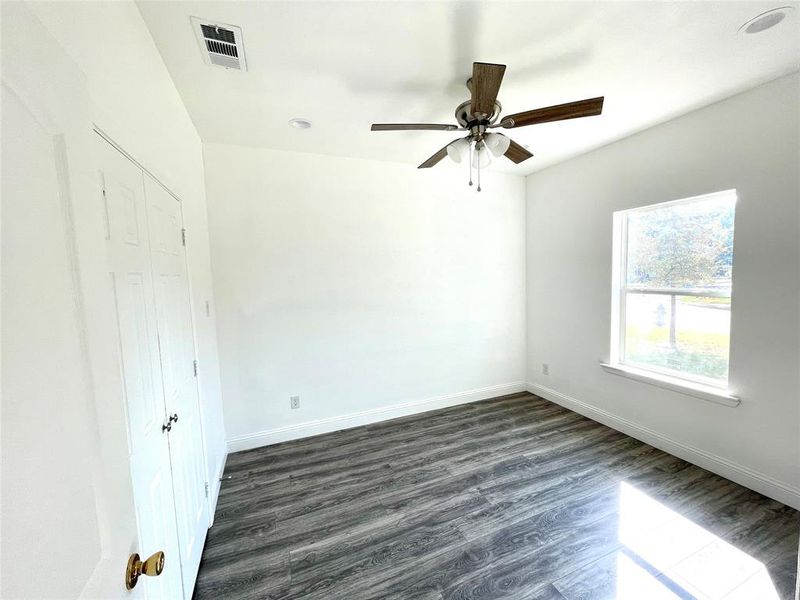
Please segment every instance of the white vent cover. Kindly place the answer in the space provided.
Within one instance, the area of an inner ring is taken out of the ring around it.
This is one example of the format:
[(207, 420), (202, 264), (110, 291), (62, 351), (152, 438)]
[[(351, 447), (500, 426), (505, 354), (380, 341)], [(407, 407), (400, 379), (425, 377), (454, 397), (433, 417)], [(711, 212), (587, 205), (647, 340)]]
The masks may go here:
[(241, 28), (232, 25), (220, 23), (196, 17), (191, 17), (192, 25), (199, 44), (205, 64), (215, 65), (231, 69), (246, 71), (246, 63)]

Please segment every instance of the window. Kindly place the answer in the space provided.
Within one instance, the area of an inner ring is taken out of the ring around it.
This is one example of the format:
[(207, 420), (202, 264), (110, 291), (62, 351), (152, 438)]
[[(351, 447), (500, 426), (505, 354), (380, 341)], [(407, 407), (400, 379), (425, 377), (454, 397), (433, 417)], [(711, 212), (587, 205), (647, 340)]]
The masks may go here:
[(614, 213), (615, 252), (613, 317), (611, 359), (612, 364), (650, 372), (659, 377), (675, 378), (707, 386), (727, 388), (728, 375), (735, 201), (737, 193), (733, 190)]

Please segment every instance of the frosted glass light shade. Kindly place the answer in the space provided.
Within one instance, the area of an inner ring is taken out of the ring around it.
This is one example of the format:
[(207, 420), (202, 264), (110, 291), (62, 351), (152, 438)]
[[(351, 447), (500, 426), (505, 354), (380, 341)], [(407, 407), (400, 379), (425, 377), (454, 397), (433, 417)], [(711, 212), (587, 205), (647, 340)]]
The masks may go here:
[(453, 142), (446, 147), (446, 150), (449, 158), (456, 163), (460, 163), (465, 153), (469, 148), (469, 142), (466, 138), (462, 138)]
[(490, 133), (485, 136), (484, 140), (486, 145), (492, 154), (496, 157), (503, 156), (511, 144), (511, 139), (500, 133)]
[(483, 168), (488, 167), (491, 163), (491, 157), (490, 153), (487, 149), (485, 144), (477, 144), (473, 154), (472, 164), (473, 168)]

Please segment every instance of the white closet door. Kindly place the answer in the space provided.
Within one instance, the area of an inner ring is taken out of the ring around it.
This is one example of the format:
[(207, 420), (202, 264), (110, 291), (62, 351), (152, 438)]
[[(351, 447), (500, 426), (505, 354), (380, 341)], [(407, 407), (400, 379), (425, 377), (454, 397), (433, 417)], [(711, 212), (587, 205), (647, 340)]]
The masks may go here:
[(206, 496), (205, 463), (198, 393), (194, 369), (195, 356), (185, 251), (182, 241), (182, 219), (180, 203), (157, 182), (145, 174), (145, 186), (149, 224), (153, 273), (165, 403), (168, 415), (173, 418), (169, 439), (181, 560), (183, 567), (183, 583), (188, 596), (193, 589), (209, 522), (209, 509)]
[(140, 168), (99, 137), (97, 145), (102, 167), (106, 213), (106, 234), (110, 268), (110, 282), (115, 297), (128, 424), (132, 479), (140, 540), (138, 550), (143, 559), (160, 549), (166, 554), (163, 574), (157, 577), (141, 577), (137, 585), (145, 587), (145, 597), (152, 600), (183, 598), (191, 594), (191, 588), (184, 595), (175, 514), (168, 437), (160, 358), (143, 173)]

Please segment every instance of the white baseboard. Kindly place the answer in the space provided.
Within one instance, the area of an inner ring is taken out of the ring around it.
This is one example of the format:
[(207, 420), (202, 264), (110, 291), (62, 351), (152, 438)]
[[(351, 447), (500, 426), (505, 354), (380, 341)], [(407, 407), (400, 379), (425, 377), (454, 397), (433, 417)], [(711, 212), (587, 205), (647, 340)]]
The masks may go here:
[(399, 404), (296, 424), (234, 437), (228, 440), (228, 452), (235, 452), (336, 431), (396, 418), (519, 392), (526, 391), (526, 384), (522, 382), (513, 382)]
[(216, 476), (212, 482), (210, 482), (211, 492), (211, 496), (209, 504), (210, 516), (209, 529), (213, 524), (218, 500), (221, 488), (221, 483), (228, 454), (227, 448), (222, 457), (217, 471)]
[(590, 405), (575, 398), (539, 384), (528, 382), (527, 387), (528, 391), (662, 450), (733, 481), (794, 508), (800, 510), (800, 490), (775, 479), (729, 460), (676, 440), (670, 437)]

